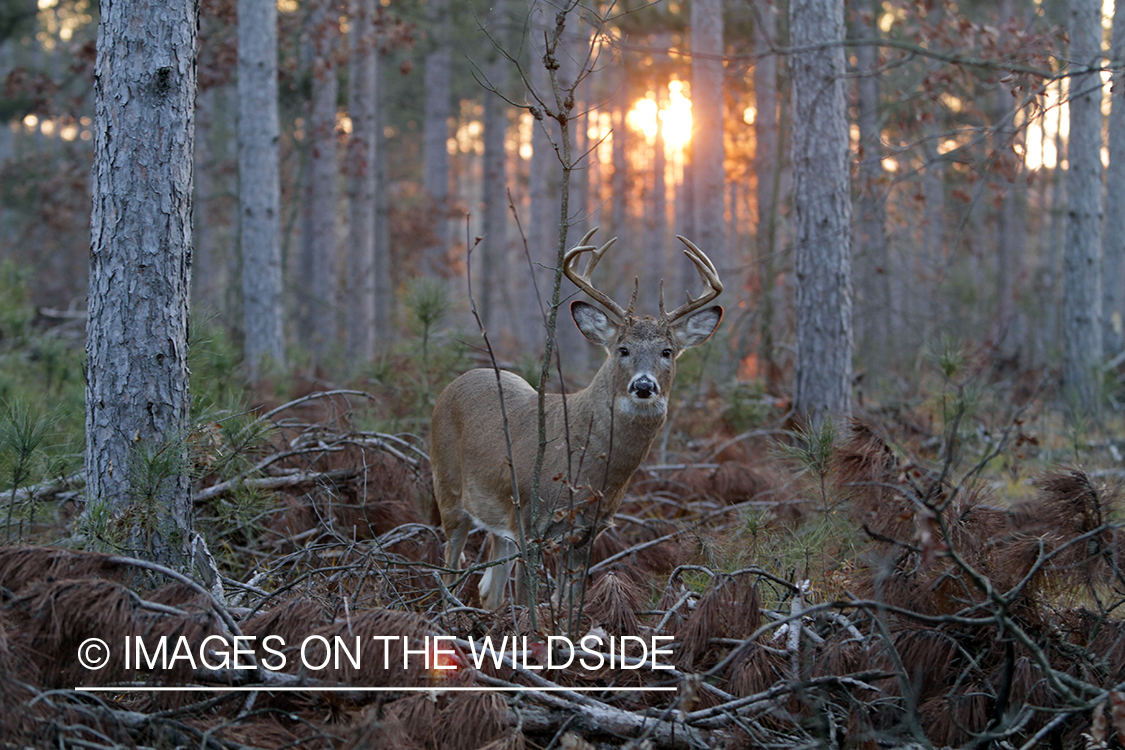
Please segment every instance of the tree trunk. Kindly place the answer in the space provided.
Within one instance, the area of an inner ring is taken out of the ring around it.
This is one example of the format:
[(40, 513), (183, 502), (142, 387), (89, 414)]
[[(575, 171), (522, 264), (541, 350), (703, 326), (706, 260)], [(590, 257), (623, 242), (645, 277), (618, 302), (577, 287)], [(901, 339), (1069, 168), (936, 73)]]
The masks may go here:
[[(503, 287), (508, 276), (507, 212), (508, 208), (506, 166), (507, 104), (501, 96), (508, 96), (508, 79), (509, 61), (497, 50), (492, 50), (487, 66), (487, 77), (498, 93), (485, 91), (483, 105), (484, 148), (483, 161), (483, 242), (475, 254), (474, 293), (484, 327), (492, 335), (491, 342), (496, 343), (497, 324), (503, 319), (513, 317), (511, 307), (502, 305)], [(507, 3), (503, 0), (495, 0), (491, 13), (490, 35), (502, 49), (506, 49)], [(510, 323), (503, 326), (503, 330), (511, 330)], [(508, 315), (500, 315), (504, 306)]]
[(761, 371), (768, 379), (774, 370), (774, 335), (777, 238), (779, 219), (778, 209), (780, 188), (779, 103), (777, 56), (765, 53), (777, 42), (778, 25), (777, 8), (772, 2), (759, 3), (754, 30), (754, 50), (759, 56), (754, 69), (755, 115), (754, 124), (755, 142), (754, 169), (757, 180), (757, 225), (756, 229), (757, 271), (759, 278), (759, 341), (758, 354)]
[(193, 202), (194, 269), (192, 284), (192, 302), (195, 307), (216, 311), (221, 308), (223, 267), (221, 262), (220, 245), (215, 239), (214, 226), (218, 223), (212, 212), (210, 199), (216, 191), (211, 178), (211, 164), (214, 158), (211, 148), (211, 135), (215, 129), (214, 122), (216, 109), (215, 100), (222, 90), (216, 87), (200, 92), (197, 97), (196, 131), (193, 172), (195, 184)]
[(387, 142), (384, 134), (385, 114), (382, 93), (384, 89), (384, 56), (381, 51), (375, 55), (374, 77), (375, 103), (374, 133), (373, 140), (375, 172), (375, 199), (376, 213), (375, 234), (374, 285), (375, 331), (379, 342), (384, 346), (395, 341), (397, 332), (394, 326), (396, 305), (395, 280), (391, 266), (389, 193), (387, 164), (384, 156), (387, 152)]
[(307, 299), (307, 318), (306, 343), (317, 359), (322, 359), (338, 342), (337, 301), (338, 277), (336, 229), (337, 179), (338, 172), (336, 123), (338, 94), (337, 59), (340, 32), (337, 0), (318, 0), (310, 13), (311, 77), (311, 98), (308, 122), (309, 158), (303, 209), (308, 212), (308, 236), (301, 238), (306, 272), (301, 279)]
[[(524, 322), (524, 342), (534, 351), (542, 345), (544, 313), (539, 303), (546, 304), (551, 275), (543, 268), (552, 268), (557, 240), (558, 212), (556, 199), (557, 191), (552, 189), (559, 181), (559, 160), (551, 137), (557, 138), (557, 127), (548, 120), (533, 122), (532, 149), (529, 180), (529, 212), (526, 228), (529, 253), (535, 266), (534, 278), (543, 300), (538, 299), (529, 277), (526, 286), (527, 292), (523, 295), (524, 311), (521, 317)], [(533, 87), (546, 102), (553, 102), (549, 75), (543, 64), (545, 34), (550, 28), (545, 9), (537, 6), (531, 10), (532, 54), (530, 78)], [(521, 273), (530, 274), (525, 265), (520, 268)]]
[[(678, 260), (671, 266), (668, 261), (671, 251), (667, 238), (667, 200), (665, 144), (663, 122), (658, 116), (653, 147), (652, 176), (652, 188), (649, 198), (645, 203), (648, 212), (645, 243), (645, 252), (652, 260), (640, 263), (640, 276), (644, 294), (655, 294), (662, 279), (666, 279), (669, 271), (679, 266)], [(678, 288), (673, 286), (679, 279), (667, 279), (666, 291), (669, 295), (669, 302), (673, 301), (679, 293)], [(661, 105), (661, 97), (664, 88), (662, 84), (658, 88), (657, 106)]]
[(813, 421), (826, 417), (841, 417), (850, 411), (852, 368), (852, 303), (850, 243), (850, 198), (848, 180), (849, 131), (846, 113), (843, 0), (792, 0), (790, 7), (791, 46), (799, 50), (813, 48), (791, 57), (791, 87), (793, 107), (793, 134), (792, 153), (796, 223), (796, 368), (795, 411)]
[(424, 144), (423, 187), (433, 201), (435, 210), (433, 230), (436, 244), (426, 249), (426, 272), (441, 277), (448, 275), (446, 254), (450, 237), (447, 217), (449, 196), (449, 161), (448, 146), (451, 105), (451, 72), (452, 58), (450, 48), (450, 0), (428, 0), (428, 20), (431, 31), (431, 48), (425, 59), (424, 88)]
[[(860, 287), (863, 291), (863, 311), (858, 317), (866, 322), (862, 348), (873, 363), (883, 363), (890, 343), (890, 294), (888, 245), (886, 233), (885, 183), (880, 122), (880, 89), (878, 75), (878, 47), (866, 43), (855, 48), (856, 64), (858, 69), (857, 90), (857, 124), (859, 132), (859, 152), (858, 219), (856, 225), (857, 259), (861, 264)], [(872, 0), (859, 10), (856, 26), (858, 37), (871, 39), (878, 34), (875, 18), (881, 7), (881, 0)]]
[(1106, 198), (1103, 246), (1103, 337), (1104, 355), (1115, 358), (1125, 346), (1125, 296), (1122, 288), (1125, 283), (1125, 70), (1125, 1), (1115, 3), (1112, 30), (1113, 86), (1109, 125), (1109, 165), (1106, 180)]
[[(993, 326), (993, 344), (1003, 352), (1013, 352), (1017, 347), (1018, 337), (1012, 336), (1011, 329), (1016, 322), (1016, 290), (1022, 257), (1026, 248), (1026, 227), (1021, 219), (1023, 199), (1023, 162), (1014, 145), (1021, 136), (1015, 122), (1015, 102), (1008, 87), (1002, 86), (995, 92), (997, 121), (995, 145), (997, 169), (992, 170), (996, 177), (996, 187), (1001, 192), (997, 223), (997, 271), (996, 278), (997, 298)], [(998, 19), (1001, 30), (1008, 29), (1014, 24), (1012, 0), (1002, 0)]]
[[(1066, 207), (1068, 202), (1066, 176), (1062, 167), (1064, 160), (1068, 158), (1067, 143), (1062, 136), (1062, 127), (1057, 127), (1054, 134), (1054, 145), (1056, 156), (1056, 163), (1050, 178), (1050, 220), (1048, 232), (1048, 246), (1044, 264), (1044, 289), (1057, 289), (1060, 274), (1065, 278), (1063, 271), (1062, 248), (1066, 218)], [(1044, 350), (1058, 347), (1065, 317), (1065, 311), (1061, 311), (1054, 305), (1048, 305), (1044, 329)], [(1064, 81), (1060, 79), (1056, 84), (1060, 101), (1065, 98)]]
[(192, 0), (148, 4), (101, 0), (95, 83), (95, 142), (87, 346), (86, 478), (89, 508), (107, 507), (122, 528), (98, 529), (112, 540), (119, 532), (129, 552), (180, 568), (187, 567), (192, 539), (192, 503), (185, 441), (189, 423), (187, 340), (190, 283), (197, 9)]
[[(692, 239), (711, 258), (719, 272), (730, 279), (737, 264), (728, 255), (726, 246), (724, 208), (725, 193), (723, 95), (723, 29), (722, 0), (693, 0), (691, 7), (692, 80), (691, 91), (693, 124), (691, 173), (694, 184), (693, 198), (695, 235)], [(682, 276), (686, 279), (694, 278), (693, 272)], [(687, 269), (686, 260), (682, 267)]]
[(1064, 394), (1073, 418), (1087, 418), (1097, 416), (1100, 398), (1098, 378), (1102, 357), (1101, 302), (1101, 224), (1102, 218), (1101, 171), (1102, 87), (1099, 72), (1081, 73), (1085, 67), (1100, 67), (1101, 43), (1101, 0), (1070, 0), (1070, 61), (1077, 71), (1069, 80), (1069, 133), (1067, 183), (1068, 203), (1064, 250), (1064, 323), (1065, 355), (1063, 375)]
[(346, 166), (349, 213), (348, 244), (346, 254), (346, 290), (348, 321), (345, 327), (348, 358), (352, 364), (365, 363), (373, 357), (375, 337), (377, 333), (375, 275), (377, 208), (377, 70), (378, 43), (375, 26), (376, 0), (351, 0), (350, 65), (348, 105), (352, 126), (347, 148), (348, 157)]
[(617, 82), (616, 95), (612, 102), (612, 142), (611, 146), (612, 176), (610, 180), (611, 190), (611, 236), (625, 236), (627, 232), (627, 202), (628, 178), (627, 145), (629, 136), (626, 116), (632, 105), (631, 97), (630, 78), (627, 73), (628, 58), (621, 60), (621, 65), (613, 69), (613, 74)]
[(267, 366), (283, 367), (285, 363), (280, 236), (279, 137), (277, 70), (277, 8), (274, 0), (238, 0), (238, 52), (240, 241), (243, 261), (242, 276), (245, 357), (252, 380), (260, 377)]

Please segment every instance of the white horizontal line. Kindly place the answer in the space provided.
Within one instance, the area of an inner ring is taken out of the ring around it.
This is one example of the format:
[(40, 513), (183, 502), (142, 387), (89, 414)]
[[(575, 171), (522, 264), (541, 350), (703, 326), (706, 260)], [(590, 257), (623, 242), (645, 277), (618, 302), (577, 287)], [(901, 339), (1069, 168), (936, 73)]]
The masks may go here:
[(678, 690), (677, 686), (647, 687), (520, 687), (491, 686), (468, 687), (464, 686), (436, 687), (367, 687), (327, 686), (323, 687), (301, 686), (212, 686), (189, 685), (191, 686), (148, 686), (92, 687), (80, 686), (73, 688), (80, 692), (109, 692), (113, 693), (132, 692), (292, 692), (299, 691), (322, 692), (535, 692), (670, 692)]

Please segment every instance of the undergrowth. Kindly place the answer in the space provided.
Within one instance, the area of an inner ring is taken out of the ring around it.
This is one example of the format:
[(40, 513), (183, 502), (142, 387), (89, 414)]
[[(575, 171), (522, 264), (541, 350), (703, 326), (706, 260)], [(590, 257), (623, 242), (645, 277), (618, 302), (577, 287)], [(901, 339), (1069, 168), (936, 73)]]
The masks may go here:
[[(1043, 685), (1044, 675), (1078, 662), (1089, 706), (1109, 681), (1125, 678), (1125, 626), (1118, 619), (1123, 577), (1115, 562), (1125, 549), (1117, 531), (1123, 515), (1113, 487), (1123, 476), (1121, 450), (1109, 423), (1066, 425), (1041, 387), (1024, 399), (998, 384), (986, 360), (946, 339), (929, 356), (913, 392), (866, 403), (862, 421), (803, 425), (788, 421), (783, 400), (758, 383), (726, 379), (712, 358), (684, 356), (668, 428), (647, 468), (635, 478), (615, 526), (594, 543), (591, 574), (583, 626), (618, 634), (661, 632), (677, 639), (677, 668), (697, 681), (713, 703), (750, 695), (787, 695), (789, 718), (747, 719), (741, 727), (814, 739), (839, 716), (865, 717), (846, 727), (851, 738), (926, 735), (936, 744), (963, 744), (1010, 720), (1006, 705), (1019, 699), (1071, 717), (1055, 735), (1063, 744), (1081, 734), (1084, 708), (1065, 705)], [(480, 611), (476, 571), (467, 570), (447, 592), (438, 584), (442, 542), (434, 524), (427, 449), (429, 410), (444, 384), (480, 361), (467, 336), (449, 330), (441, 288), (418, 285), (404, 300), (415, 334), (341, 385), (295, 371), (255, 393), (243, 377), (237, 348), (213, 320), (192, 318), (190, 431), (164, 451), (138, 451), (139, 500), (150, 497), (187, 456), (196, 498), (197, 524), (237, 600), (259, 611), (246, 627), (272, 628), (291, 612), (290, 628), (312, 623), (328, 634), (342, 622), (434, 622), (459, 635), (529, 629), (524, 615)], [(82, 489), (60, 486), (49, 501), (19, 494), (25, 488), (78, 473), (82, 455), (82, 355), (73, 331), (29, 312), (17, 276), (1, 275), (0, 284), (15, 284), (0, 300), (0, 493), (8, 501), (0, 519), (6, 539), (56, 544), (76, 529), (72, 507)], [(113, 522), (94, 505), (81, 523), (112, 544)], [(1005, 731), (1018, 738), (1048, 726), (1040, 711)], [(344, 734), (363, 723), (349, 707), (339, 708)], [(882, 695), (876, 709), (851, 712), (875, 689)], [(478, 560), (484, 539), (473, 534), (466, 555)], [(711, 727), (706, 707), (695, 709), (696, 728)], [(184, 592), (152, 605), (182, 607)], [(814, 682), (849, 677), (823, 690)], [(89, 557), (83, 565), (108, 565), (102, 557)]]

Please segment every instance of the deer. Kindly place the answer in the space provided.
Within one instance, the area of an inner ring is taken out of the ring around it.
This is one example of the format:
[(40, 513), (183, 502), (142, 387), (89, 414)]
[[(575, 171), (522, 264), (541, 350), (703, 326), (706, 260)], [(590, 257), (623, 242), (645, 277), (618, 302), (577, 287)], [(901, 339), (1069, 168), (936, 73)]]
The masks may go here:
[[(575, 299), (569, 307), (576, 326), (587, 340), (605, 349), (607, 358), (585, 389), (569, 394), (544, 394), (545, 441), (537, 499), (531, 497), (539, 441), (538, 392), (521, 377), (506, 370), (479, 368), (460, 375), (443, 390), (434, 405), (431, 421), (431, 463), (436, 501), (446, 539), (444, 583), (451, 587), (459, 575), (466, 539), (474, 527), (488, 531), (491, 542), (490, 564), (478, 585), (482, 606), (492, 610), (501, 607), (521, 539), (563, 540), (572, 552), (583, 547), (610, 525), (622, 502), (628, 484), (664, 426), (679, 355), (709, 340), (724, 316), (722, 306), (707, 306), (724, 289), (714, 264), (695, 244), (677, 235), (705, 285), (704, 293), (667, 313), (661, 281), (658, 318), (635, 315), (638, 281), (626, 310), (591, 283), (593, 270), (616, 241), (615, 237), (600, 247), (590, 244), (596, 227), (563, 256), (563, 273), (600, 307)], [(577, 272), (581, 256), (591, 253), (584, 272)], [(537, 528), (532, 527), (535, 502), (539, 502)]]

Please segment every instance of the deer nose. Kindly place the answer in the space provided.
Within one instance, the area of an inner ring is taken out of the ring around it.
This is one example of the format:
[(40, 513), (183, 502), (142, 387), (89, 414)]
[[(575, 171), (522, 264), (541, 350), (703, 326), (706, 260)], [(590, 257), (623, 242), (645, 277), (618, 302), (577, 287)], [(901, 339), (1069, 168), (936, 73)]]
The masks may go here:
[(629, 389), (630, 394), (642, 399), (647, 399), (659, 393), (659, 386), (653, 379), (646, 375), (641, 375), (633, 379), (630, 384)]

